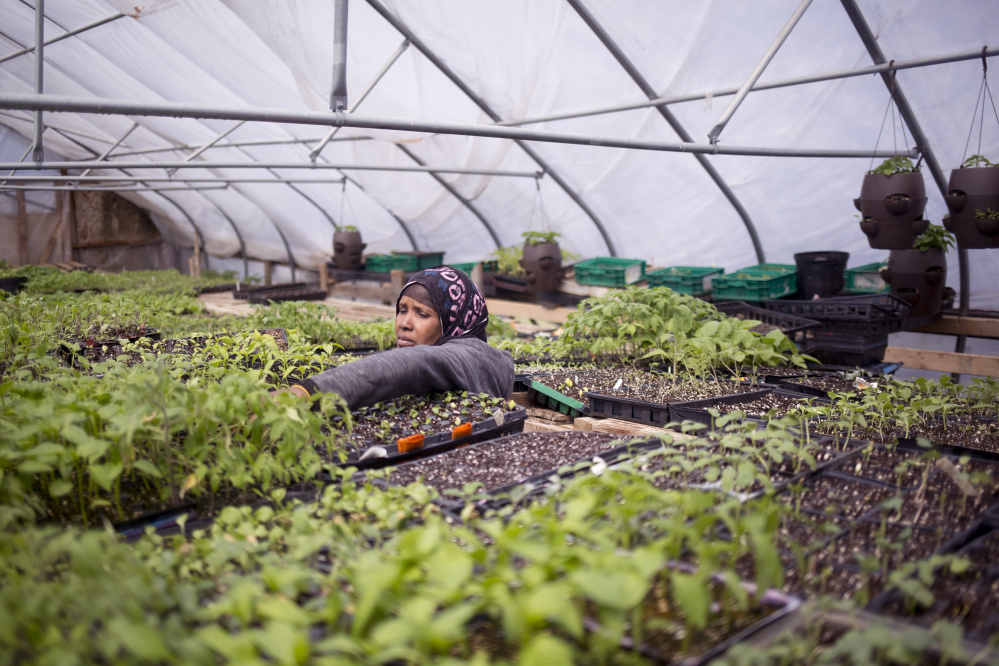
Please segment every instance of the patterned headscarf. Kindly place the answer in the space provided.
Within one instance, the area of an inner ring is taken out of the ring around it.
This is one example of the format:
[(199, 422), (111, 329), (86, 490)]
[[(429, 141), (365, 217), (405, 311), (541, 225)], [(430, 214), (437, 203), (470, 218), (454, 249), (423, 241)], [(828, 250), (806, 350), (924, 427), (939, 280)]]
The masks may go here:
[[(434, 344), (439, 345), (453, 338), (472, 337), (487, 341), (486, 328), (488, 321), (488, 312), (484, 297), (469, 277), (462, 271), (446, 265), (442, 265), (415, 273), (405, 285), (399, 297), (412, 285), (422, 285), (429, 293), (441, 323), (442, 337)], [(399, 301), (397, 298), (396, 308), (397, 314), (399, 310)]]

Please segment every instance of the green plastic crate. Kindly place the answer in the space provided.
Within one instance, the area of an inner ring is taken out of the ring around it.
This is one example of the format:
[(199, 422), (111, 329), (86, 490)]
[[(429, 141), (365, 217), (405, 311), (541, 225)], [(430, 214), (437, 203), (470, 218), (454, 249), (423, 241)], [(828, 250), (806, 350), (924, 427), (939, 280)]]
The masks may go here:
[(750, 266), (739, 269), (734, 273), (752, 273), (780, 275), (797, 273), (797, 268), (796, 264), (787, 264), (765, 263)]
[(890, 291), (890, 286), (880, 277), (880, 269), (888, 264), (883, 262), (877, 262), (845, 270), (846, 289), (855, 293), (883, 293)]
[(366, 258), (366, 269), (368, 272), (383, 273), (387, 273), (393, 270), (402, 270), (406, 272), (413, 272), (418, 270), (418, 258), (412, 255), (398, 254), (384, 254), (382, 255), (371, 255)]
[(771, 271), (753, 270), (751, 266), (749, 270), (744, 269), (732, 273), (714, 277), (712, 282), (714, 298), (720, 300), (734, 300), (761, 301), (780, 298), (797, 292), (797, 277), (796, 272), (782, 273)]
[(650, 287), (668, 287), (677, 292), (697, 296), (712, 292), (713, 277), (723, 273), (723, 268), (705, 267), (673, 266), (656, 270), (646, 273), (646, 278)]
[(443, 259), (445, 252), (421, 251), (401, 251), (392, 253), (398, 255), (410, 256), (416, 258), (416, 266), (413, 270), (422, 270), (435, 267), (444, 263)]
[(578, 263), (574, 266), (576, 283), (584, 285), (615, 287), (621, 287), (638, 282), (644, 278), (645, 260), (607, 257), (599, 257)]
[(470, 275), (475, 266), (481, 262), (467, 262), (465, 263), (453, 263), (449, 265)]

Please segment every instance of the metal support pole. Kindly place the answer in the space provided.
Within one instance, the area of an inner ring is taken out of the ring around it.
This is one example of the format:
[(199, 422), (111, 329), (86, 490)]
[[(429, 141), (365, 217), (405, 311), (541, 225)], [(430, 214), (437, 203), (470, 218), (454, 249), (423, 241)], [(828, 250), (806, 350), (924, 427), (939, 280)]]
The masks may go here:
[(154, 186), (134, 187), (114, 186), (84, 185), (11, 185), (5, 184), (0, 186), (0, 191), (92, 191), (115, 192), (137, 192), (156, 191), (223, 190), (228, 188), (226, 184), (191, 186)]
[(803, 0), (778, 35), (756, 67), (738, 91), (727, 109), (708, 135), (709, 143), (715, 144), (724, 128), (778, 51), (813, 0)]
[[(103, 176), (25, 176), (16, 176), (17, 182), (76, 182), (97, 183), (150, 182), (177, 183), (256, 183), (273, 184), (298, 183), (321, 184), (342, 184), (344, 179), (309, 179), (273, 178), (228, 178), (224, 177), (212, 178), (185, 178), (181, 179), (162, 177), (151, 177), (147, 178), (137, 177)], [(106, 168), (115, 169), (114, 163), (109, 163)], [(12, 176), (0, 181), (13, 180)]]
[[(248, 162), (205, 162), (189, 163), (180, 161), (172, 162), (139, 161), (127, 162), (118, 160), (114, 162), (112, 167), (108, 167), (113, 163), (91, 161), (69, 162), (48, 162), (40, 166), (32, 163), (0, 163), (0, 170), (12, 168), (19, 170), (76, 169), (112, 168), (145, 169), (149, 168), (166, 170), (171, 169), (258, 169), (262, 168), (352, 171), (375, 171), (433, 173), (447, 173), (527, 178), (536, 178), (536, 172), (499, 171), (480, 169), (460, 169), (420, 166), (405, 167), (397, 166), (318, 163), (314, 165), (308, 162), (278, 163)], [(856, 157), (870, 158), (871, 152), (862, 153), (858, 151)], [(887, 153), (884, 156), (894, 156), (895, 152)]]
[[(74, 36), (124, 17), (124, 14), (118, 13), (118, 14), (101, 19), (64, 33), (43, 43), (43, 46), (48, 46), (69, 37)], [(20, 56), (35, 51), (35, 44), (6, 55), (0, 58), (0, 64)]]
[[(44, 93), (43, 82), (44, 60), (44, 0), (36, 0), (35, 13), (35, 42), (36, 46), (35, 61), (35, 92), (40, 95)], [(42, 140), (42, 135), (44, 130), (43, 121), (43, 114), (42, 110), (35, 110), (34, 132), (32, 156), (34, 162), (41, 163), (44, 159), (44, 150)]]
[[(391, 67), (405, 51), (408, 47), (410, 43), (408, 39), (404, 39), (400, 45), (389, 59), (377, 73), (346, 112), (352, 113), (368, 95)], [(325, 147), (339, 131), (340, 127), (333, 127), (328, 132), (309, 154), (310, 161), (315, 163), (319, 155)]]
[(347, 54), (347, 30), (348, 0), (334, 0), (334, 33), (333, 66), (330, 102), (330, 109), (340, 114), (348, 108), (347, 92), (346, 68)]
[[(806, 84), (868, 75), (913, 68), (917, 68), (981, 58), (983, 54), (981, 50), (955, 54), (900, 61), (809, 76), (791, 78), (754, 85), (752, 91), (758, 91), (776, 89)], [(681, 95), (655, 97), (650, 100), (577, 111), (504, 121), (497, 124), (504, 126), (520, 126), (532, 124), (585, 117), (706, 99), (712, 99), (735, 94), (740, 89), (731, 87)], [(985, 57), (994, 57), (999, 55), (999, 48), (986, 49)]]
[[(928, 138), (923, 131), (897, 80), (893, 83), (891, 74), (884, 71), (881, 75), (886, 87), (893, 92), (894, 101), (902, 117), (906, 122), (940, 192), (941, 196), (946, 196), (948, 183), (943, 171), (930, 145)], [(883, 64), (886, 59), (874, 35), (855, 0), (841, 0), (842, 5), (875, 64)], [(960, 309), (961, 314), (967, 314), (970, 304), (970, 280), (967, 250), (958, 250)], [(967, 336), (959, 334), (955, 346), (955, 352), (962, 353), (965, 348)], [(960, 381), (960, 374), (954, 374), (955, 381)]]
[[(112, 145), (102, 154), (96, 160), (103, 163), (117, 147), (140, 125), (137, 122), (133, 122), (132, 126)], [(80, 176), (86, 177), (93, 170), (88, 168)]]
[[(567, 0), (635, 82), (650, 99), (656, 97), (656, 92), (596, 19), (589, 12), (580, 0)], [(703, 154), (697, 154), (695, 157), (741, 218), (751, 240), (758, 262), (765, 263), (765, 253), (754, 225), (748, 213), (734, 193), (714, 167)], [(692, 145), (692, 138), (665, 105), (656, 107), (664, 119), (687, 146)], [(721, 148), (715, 144), (712, 148)]]
[[(453, 196), (457, 199), (473, 214), (479, 219), (491, 237), (497, 248), (502, 247), (502, 243), (492, 227), (484, 216), (468, 199), (464, 197), (453, 187), (436, 174), (429, 174)], [(400, 143), (395, 145), (414, 161), (422, 165), (423, 161), (404, 145)]]
[[(204, 152), (226, 137), (231, 133), (247, 122), (245, 121), (240, 121), (231, 126), (184, 158), (183, 162), (192, 162)], [(170, 175), (177, 170), (176, 169), (168, 170), (168, 175)]]
[[(368, 4), (403, 35), (470, 99), (495, 122), (500, 122), (500, 116), (453, 71), (400, 20), (391, 13), (377, 0), (367, 0)], [(504, 138), (512, 138), (523, 151), (539, 166), (541, 171), (547, 173), (591, 220), (596, 227), (606, 245), (611, 256), (617, 256), (614, 244), (599, 218), (583, 199), (558, 173), (555, 169), (525, 142), (526, 137), (509, 136)]]
[[(545, 160), (535, 154), (525, 142), (533, 141), (563, 144), (714, 155), (740, 155), (794, 157), (872, 158), (871, 151), (825, 149), (797, 149), (761, 147), (742, 147), (705, 144), (660, 142), (605, 136), (592, 136), (500, 126), (416, 121), (411, 119), (343, 114), (339, 117), (331, 112), (284, 109), (234, 107), (165, 102), (150, 103), (130, 100), (73, 97), (16, 93), (0, 93), (0, 108), (138, 116), (204, 118), (241, 120), (308, 125), (328, 125), (339, 120), (345, 126), (365, 128), (497, 138), (513, 140), (542, 167)], [(419, 167), (397, 168), (392, 170), (427, 171), (445, 173), (489, 173), (477, 170)], [(157, 168), (205, 168), (219, 164), (170, 162), (157, 164)], [(385, 169), (353, 165), (341, 165), (337, 169)], [(880, 151), (872, 155), (888, 157), (899, 155), (897, 151)], [(58, 168), (85, 168), (93, 164), (64, 163), (77, 166), (63, 166)], [(151, 163), (133, 163), (129, 168), (143, 168), (155, 165)], [(307, 163), (291, 165), (286, 168), (316, 168)], [(232, 164), (232, 168), (255, 166), (243, 164)], [(915, 150), (905, 154), (916, 156), (919, 151)], [(542, 169), (550, 176), (555, 177), (551, 170)], [(275, 168), (285, 168), (281, 165), (269, 164)], [(0, 169), (11, 168), (0, 164)]]

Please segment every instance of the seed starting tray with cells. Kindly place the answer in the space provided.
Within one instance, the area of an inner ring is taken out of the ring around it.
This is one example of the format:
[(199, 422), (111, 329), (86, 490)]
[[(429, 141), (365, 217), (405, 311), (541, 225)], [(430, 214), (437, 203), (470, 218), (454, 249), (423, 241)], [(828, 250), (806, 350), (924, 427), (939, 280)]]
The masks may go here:
[[(344, 467), (354, 467), (360, 470), (377, 469), (396, 465), (413, 460), (429, 457), (474, 444), (491, 440), (522, 431), (527, 417), (525, 408), (518, 407), (499, 416), (494, 416), (472, 424), (465, 424), (454, 429), (450, 432), (440, 432), (426, 436), (420, 448), (401, 451), (398, 443), (373, 447), (383, 449), (385, 454), (381, 456), (362, 459), (369, 449), (354, 452), (340, 465)], [(471, 425), (470, 431), (467, 435), (462, 429)]]

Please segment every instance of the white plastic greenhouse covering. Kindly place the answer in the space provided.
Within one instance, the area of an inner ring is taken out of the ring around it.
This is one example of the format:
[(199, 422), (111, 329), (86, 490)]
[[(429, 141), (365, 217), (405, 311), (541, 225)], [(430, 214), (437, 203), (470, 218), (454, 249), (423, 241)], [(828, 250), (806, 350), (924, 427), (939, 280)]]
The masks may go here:
[[(244, 254), (251, 259), (287, 261), (289, 251), (299, 268), (315, 269), (329, 258), (334, 223), (359, 227), (371, 252), (411, 249), (445, 251), (448, 262), (479, 261), (498, 245), (516, 245), (525, 229), (561, 231), (563, 247), (584, 257), (615, 255), (645, 259), (653, 265), (716, 265), (730, 270), (760, 262), (748, 228), (755, 228), (767, 262), (792, 263), (796, 251), (848, 250), (851, 267), (885, 259), (888, 251), (869, 249), (853, 203), (876, 150), (907, 152), (921, 132), (945, 179), (968, 156), (981, 153), (999, 162), (999, 120), (988, 97), (982, 106), (983, 58), (899, 69), (895, 83), (912, 109), (914, 123), (903, 122), (881, 75), (872, 73), (767, 89), (769, 83), (871, 67), (875, 62), (848, 10), (856, 6), (886, 61), (903, 62), (979, 52), (999, 45), (998, 0), (668, 0), (354, 0), (349, 3), (346, 68), (349, 116), (486, 128), (497, 123), (573, 113), (575, 117), (516, 125), (525, 129), (636, 142), (632, 148), (343, 126), (323, 150), (316, 164), (477, 170), (493, 174), (286, 167), (310, 164), (309, 153), (329, 130), (334, 54), (334, 0), (46, 0), (44, 40), (122, 13), (121, 17), (44, 47), (44, 95), (231, 108), (323, 112), (318, 123), (237, 122), (231, 119), (45, 111), (45, 162), (95, 160), (114, 148), (110, 162), (178, 163), (216, 139), (194, 162), (281, 165), (285, 168), (186, 168), (172, 173), (175, 181), (295, 178), (295, 183), (234, 182), (226, 189), (122, 193), (147, 211), (167, 239), (190, 248), (199, 230), (206, 251), (219, 259)], [(10, 98), (36, 92), (35, 53), (30, 52), (0, 61), (0, 163), (30, 162), (35, 113), (10, 103)], [(717, 146), (857, 152), (851, 157), (697, 155), (661, 149), (688, 140), (700, 146), (798, 10), (804, 10), (755, 85), (721, 132)], [(35, 43), (35, 0), (0, 0), (0, 60)], [(999, 309), (999, 250), (969, 250), (971, 308)], [(929, 219), (938, 224), (946, 211), (940, 184), (924, 163)], [(685, 97), (666, 106), (676, 125), (648, 103), (650, 89), (658, 97)], [(414, 39), (362, 101), (361, 94), (404, 44), (407, 34)], [(165, 168), (127, 168), (127, 173), (156, 180), (171, 176)], [(51, 192), (32, 192), (28, 200), (41, 209), (54, 206)], [(958, 288), (958, 252), (948, 256), (950, 286)], [(634, 109), (596, 114), (581, 113), (630, 103)], [(111, 164), (90, 175), (124, 176)], [(0, 196), (0, 209), (13, 206), (13, 196)], [(611, 50), (617, 47), (633, 68), (631, 72)], [(19, 175), (53, 175), (53, 171), (22, 171)], [(241, 259), (217, 264), (237, 268)]]

